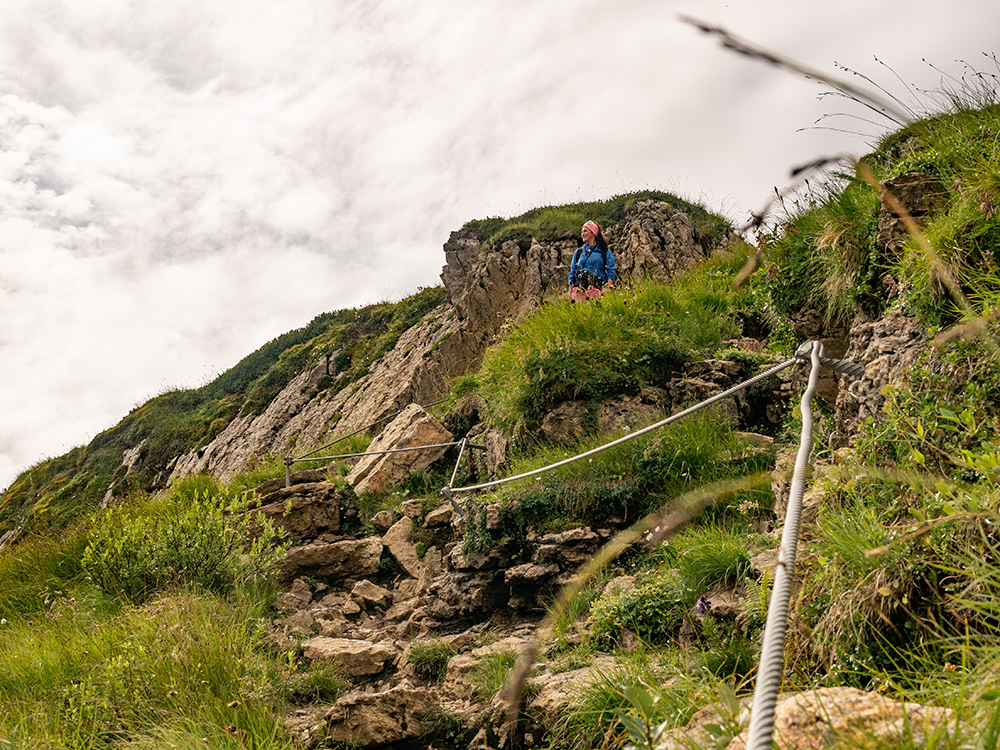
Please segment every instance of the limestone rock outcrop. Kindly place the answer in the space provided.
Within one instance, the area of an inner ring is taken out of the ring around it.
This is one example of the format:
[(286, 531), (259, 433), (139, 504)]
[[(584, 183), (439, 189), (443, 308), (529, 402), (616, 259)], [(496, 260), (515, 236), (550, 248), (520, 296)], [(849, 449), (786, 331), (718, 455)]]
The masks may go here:
[(303, 655), (311, 661), (328, 661), (334, 663), (346, 675), (353, 677), (364, 677), (379, 674), (385, 667), (387, 662), (394, 660), (400, 653), (391, 643), (371, 643), (366, 641), (318, 636), (302, 643)]
[(356, 383), (334, 394), (319, 388), (328, 372), (325, 361), (297, 376), (280, 392), (260, 415), (248, 414), (235, 418), (206, 448), (179, 457), (172, 467), (170, 482), (192, 473), (205, 471), (223, 479), (251, 469), (258, 460), (268, 455), (295, 456), (297, 446), (319, 446), (336, 434), (346, 434), (376, 422), (414, 403), (432, 403), (445, 388), (442, 377), (463, 371), (475, 357), (465, 347), (460, 323), (448, 305), (442, 305), (417, 325), (402, 334), (394, 348), (372, 365), (369, 373)]
[(410, 540), (414, 525), (413, 520), (408, 517), (404, 517), (387, 530), (382, 539), (383, 544), (404, 571), (413, 578), (419, 578), (425, 569), (425, 565), (417, 554), (415, 546)]
[[(438, 458), (446, 452), (447, 447), (427, 448), (420, 450), (404, 450), (424, 446), (440, 446), (453, 441), (453, 436), (440, 423), (418, 404), (411, 404), (404, 409), (368, 447), (366, 456), (359, 461), (345, 478), (358, 494), (367, 491), (380, 491), (403, 480), (408, 474), (428, 467)], [(379, 451), (402, 451), (404, 452), (379, 454)]]
[[(454, 231), (445, 245), (446, 264), (441, 275), (448, 297), (464, 324), (467, 336), (482, 350), (508, 320), (516, 320), (539, 307), (547, 293), (563, 293), (568, 283), (568, 272), (573, 254), (580, 244), (577, 236), (548, 242), (508, 240), (493, 250), (485, 250), (471, 230)], [(664, 280), (725, 248), (735, 238), (734, 234), (725, 235), (717, 245), (711, 245), (697, 231), (688, 215), (667, 203), (650, 200), (638, 202), (629, 209), (622, 224), (605, 226), (604, 233), (614, 253), (620, 279), (636, 278), (645, 275)]]
[[(615, 234), (616, 270), (621, 278), (636, 278), (644, 275), (660, 280), (667, 280), (677, 273), (706, 259), (719, 247), (710, 247), (699, 234), (688, 214), (665, 203), (651, 200), (639, 202)], [(723, 248), (735, 238), (734, 234), (725, 236), (722, 244)]]
[(922, 172), (908, 172), (897, 177), (885, 180), (880, 183), (880, 201), (881, 205), (876, 242), (877, 247), (884, 253), (889, 254), (897, 252), (909, 237), (909, 233), (905, 226), (902, 216), (895, 210), (896, 205), (901, 208), (919, 225), (925, 225), (927, 220), (947, 206), (947, 189), (936, 176)]
[[(567, 445), (575, 444), (595, 429), (603, 434), (619, 430), (627, 432), (646, 426), (722, 392), (755, 374), (736, 362), (714, 359), (689, 363), (662, 388), (647, 386), (634, 395), (620, 394), (593, 404), (577, 401), (567, 401), (557, 405), (543, 417), (539, 429), (548, 441)], [(780, 405), (787, 401), (786, 385), (778, 379), (758, 385), (757, 397), (751, 400), (742, 391), (711, 406), (737, 428), (780, 422), (782, 411)]]
[(377, 537), (369, 537), (359, 540), (347, 540), (327, 543), (317, 542), (290, 548), (286, 554), (282, 567), (282, 576), (284, 580), (291, 580), (298, 577), (324, 577), (336, 580), (357, 580), (374, 576), (383, 550), (382, 542)]
[[(849, 329), (847, 325), (827, 321), (824, 314), (815, 308), (806, 307), (790, 317), (789, 322), (794, 331), (801, 339), (818, 340), (823, 346), (823, 353), (827, 358), (845, 359), (849, 341)], [(823, 367), (818, 375), (817, 396), (832, 407), (839, 395), (839, 389), (842, 378), (833, 370)], [(808, 379), (808, 365), (798, 364), (795, 369), (800, 372), (803, 380)]]
[[(896, 382), (914, 358), (924, 333), (915, 319), (905, 316), (898, 310), (891, 310), (878, 320), (861, 311), (851, 323), (829, 322), (819, 310), (807, 307), (792, 315), (789, 321), (799, 337), (822, 341), (825, 356), (853, 361), (866, 366), (865, 378), (848, 395), (839, 387), (845, 378), (826, 367), (820, 372), (817, 394), (829, 405), (835, 405), (840, 434), (835, 436), (838, 446), (846, 445), (861, 420), (877, 412), (882, 402), (879, 392), (885, 385)], [(880, 211), (875, 247), (888, 267), (909, 238), (909, 233), (897, 208), (921, 227), (947, 205), (947, 189), (936, 176), (920, 172), (909, 172), (880, 183)], [(887, 302), (897, 295), (896, 281), (887, 272), (878, 282)]]
[(264, 496), (254, 511), (270, 519), (276, 527), (282, 528), (289, 538), (295, 540), (312, 539), (322, 534), (337, 532), (340, 528), (340, 516), (341, 494), (335, 485), (329, 482), (315, 482), (294, 485), (288, 488), (282, 487)]
[(422, 687), (416, 688), (408, 684), (401, 684), (388, 690), (372, 694), (361, 691), (354, 692), (339, 701), (324, 718), (326, 736), (334, 742), (364, 746), (383, 746), (421, 736), (425, 731), (425, 723), (429, 717), (429, 710), (434, 704), (432, 690)]
[(921, 352), (929, 346), (926, 332), (918, 322), (895, 309), (876, 321), (861, 314), (849, 331), (850, 344), (843, 358), (864, 365), (865, 376), (839, 392), (836, 402), (835, 419), (839, 429), (835, 439), (835, 447), (847, 446), (856, 435), (858, 427), (866, 418), (878, 415), (885, 400), (882, 391), (885, 386), (900, 383)]

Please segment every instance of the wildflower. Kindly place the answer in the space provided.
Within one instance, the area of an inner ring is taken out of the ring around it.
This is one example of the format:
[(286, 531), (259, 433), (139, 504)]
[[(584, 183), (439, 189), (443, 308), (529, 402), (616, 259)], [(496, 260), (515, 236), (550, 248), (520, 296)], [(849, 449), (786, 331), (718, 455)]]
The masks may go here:
[(711, 602), (703, 595), (698, 598), (697, 605), (699, 613), (705, 615), (711, 608)]

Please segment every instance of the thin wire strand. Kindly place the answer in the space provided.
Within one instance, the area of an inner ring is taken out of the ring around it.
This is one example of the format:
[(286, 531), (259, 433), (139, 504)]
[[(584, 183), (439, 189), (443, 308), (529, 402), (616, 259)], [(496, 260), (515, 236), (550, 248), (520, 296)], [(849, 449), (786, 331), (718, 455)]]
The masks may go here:
[[(370, 451), (359, 453), (343, 454), (310, 458), (289, 459), (292, 462), (332, 460), (345, 458), (387, 454), (428, 449), (449, 447), (458, 445), (463, 441), (456, 441), (447, 443), (429, 445), (415, 446), (403, 448), (389, 449), (378, 451)], [(478, 446), (469, 446), (472, 447), (480, 447)]]

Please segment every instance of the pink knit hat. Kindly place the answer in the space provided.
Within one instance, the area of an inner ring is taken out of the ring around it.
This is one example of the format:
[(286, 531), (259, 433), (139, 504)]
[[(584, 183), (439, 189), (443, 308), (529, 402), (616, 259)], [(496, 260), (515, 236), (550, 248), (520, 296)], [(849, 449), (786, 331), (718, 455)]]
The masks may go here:
[(588, 220), (583, 226), (584, 229), (588, 229), (597, 237), (600, 233), (600, 227), (593, 220)]

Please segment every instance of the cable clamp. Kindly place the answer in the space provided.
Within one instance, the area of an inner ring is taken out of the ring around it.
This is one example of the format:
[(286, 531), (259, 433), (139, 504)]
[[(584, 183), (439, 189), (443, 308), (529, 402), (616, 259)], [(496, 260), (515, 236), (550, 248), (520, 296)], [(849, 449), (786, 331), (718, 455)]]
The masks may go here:
[(856, 379), (864, 378), (865, 373), (865, 369), (863, 365), (850, 361), (831, 358), (823, 356), (823, 349), (821, 341), (808, 340), (799, 346), (795, 354), (796, 358), (802, 361), (809, 361), (814, 346), (819, 347), (819, 360), (822, 365), (842, 374), (848, 375)]

